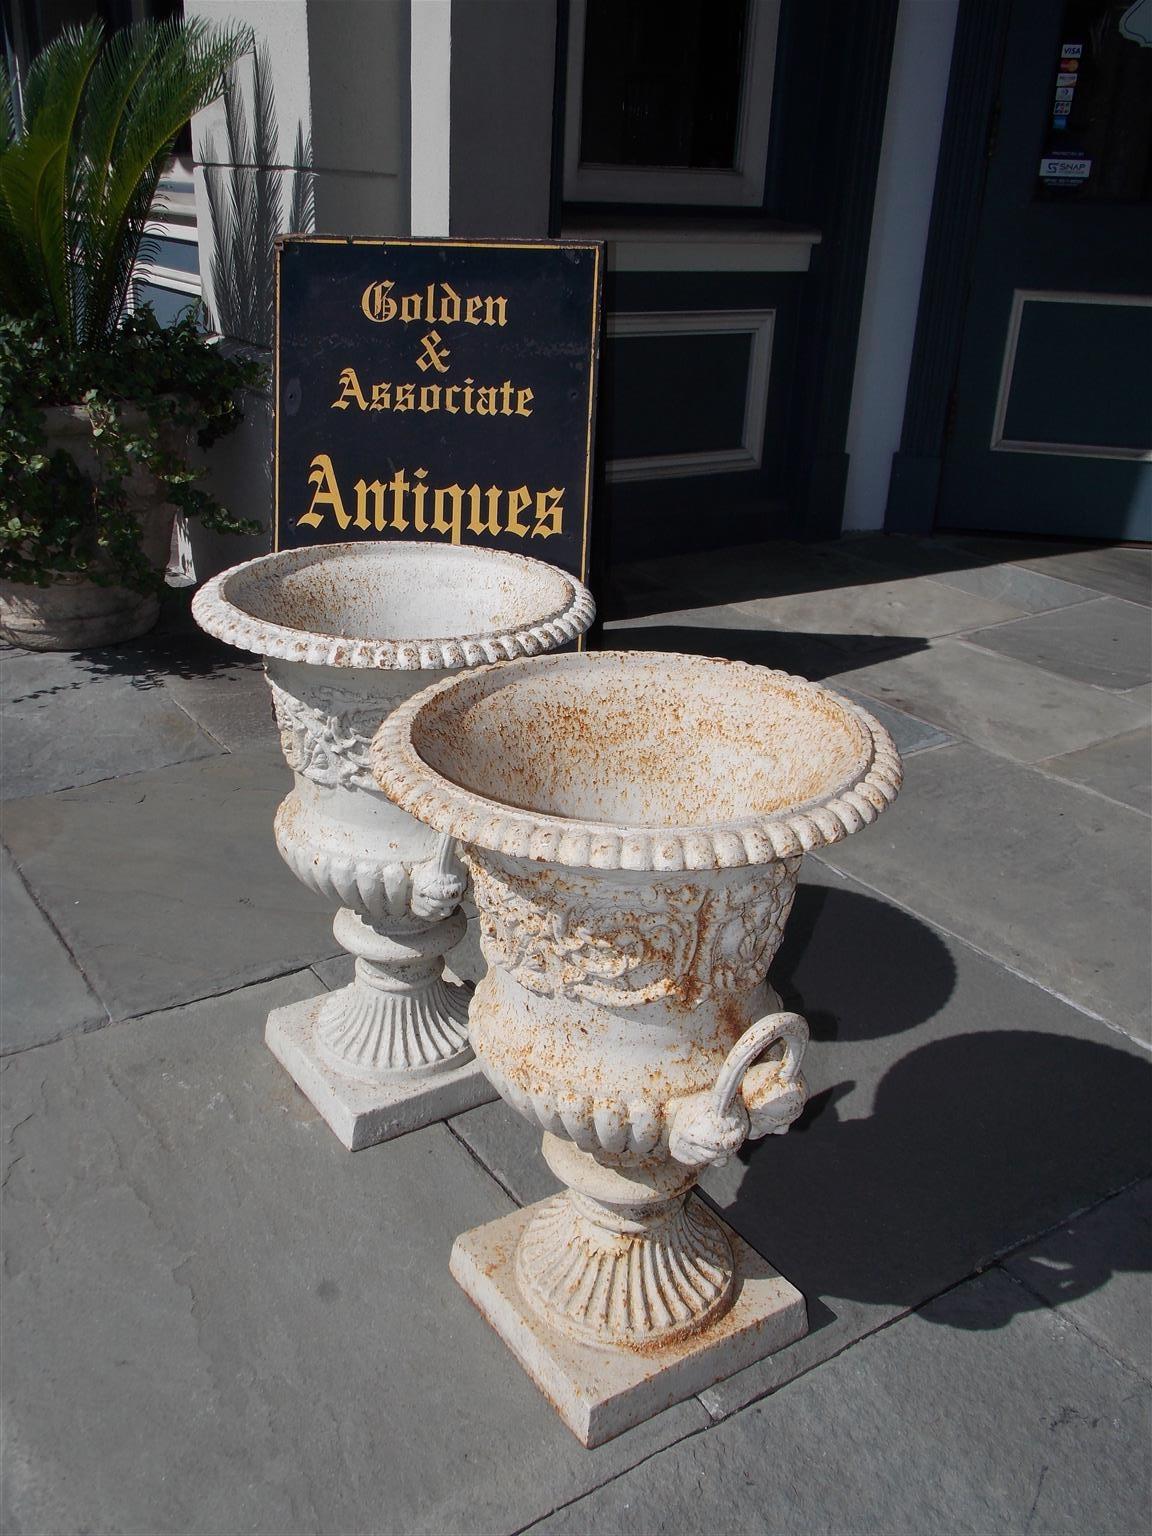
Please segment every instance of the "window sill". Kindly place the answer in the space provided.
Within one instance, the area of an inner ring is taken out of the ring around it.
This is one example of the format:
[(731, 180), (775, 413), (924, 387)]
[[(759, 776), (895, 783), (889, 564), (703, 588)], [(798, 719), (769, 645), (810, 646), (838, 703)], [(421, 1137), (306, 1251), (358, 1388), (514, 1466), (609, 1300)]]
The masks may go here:
[(776, 222), (734, 222), (692, 215), (664, 220), (646, 220), (642, 217), (584, 216), (570, 215), (563, 221), (562, 236), (606, 241), (608, 270), (618, 272), (804, 272), (809, 269), (812, 249), (823, 239), (819, 230)]

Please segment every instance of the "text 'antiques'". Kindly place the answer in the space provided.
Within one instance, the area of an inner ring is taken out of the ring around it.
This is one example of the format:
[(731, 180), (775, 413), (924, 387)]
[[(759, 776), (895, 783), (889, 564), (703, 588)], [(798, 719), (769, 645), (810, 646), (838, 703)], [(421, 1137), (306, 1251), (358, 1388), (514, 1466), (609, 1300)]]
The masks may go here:
[(598, 247), (560, 243), (467, 245), (453, 242), (365, 242), (286, 238), (280, 246), (277, 459), (277, 548), (368, 538), (416, 537), (539, 553), (578, 576), (585, 572), (600, 261)]

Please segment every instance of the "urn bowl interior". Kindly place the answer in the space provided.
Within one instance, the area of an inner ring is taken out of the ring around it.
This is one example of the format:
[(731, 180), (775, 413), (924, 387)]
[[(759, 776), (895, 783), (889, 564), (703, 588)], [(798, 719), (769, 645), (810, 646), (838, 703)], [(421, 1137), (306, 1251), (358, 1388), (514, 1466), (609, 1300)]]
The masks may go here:
[(350, 642), (411, 641), (498, 635), (525, 629), (564, 613), (573, 603), (573, 584), (563, 573), (541, 562), (495, 551), (397, 541), (323, 546), (283, 553), (240, 567), (223, 582), (221, 597), (246, 617), (309, 635), (343, 638)]
[(411, 721), (411, 745), (420, 759), (445, 780), (498, 805), (576, 821), (652, 827), (704, 827), (778, 815), (840, 793), (868, 770), (873, 737), (855, 709), (828, 691), (785, 674), (726, 661), (672, 654), (596, 652), (512, 663), (471, 675), (428, 694)]

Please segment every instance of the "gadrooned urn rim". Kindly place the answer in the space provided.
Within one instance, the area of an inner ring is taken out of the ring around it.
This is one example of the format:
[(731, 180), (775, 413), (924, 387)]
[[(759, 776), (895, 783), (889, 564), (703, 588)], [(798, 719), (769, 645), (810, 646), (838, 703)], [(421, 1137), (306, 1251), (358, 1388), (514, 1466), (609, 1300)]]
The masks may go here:
[[(639, 663), (666, 662), (673, 668), (687, 663), (718, 662), (739, 673), (751, 674), (831, 699), (861, 725), (870, 746), (862, 770), (828, 794), (776, 813), (696, 826), (628, 825), (567, 818), (523, 809), (469, 791), (431, 768), (417, 753), (410, 734), (417, 715), (439, 694), (458, 686), (461, 679), (450, 678), (426, 687), (394, 711), (377, 732), (371, 748), (373, 775), (386, 795), (420, 822), (482, 849), (520, 859), (570, 868), (646, 872), (705, 870), (763, 865), (833, 844), (870, 823), (895, 799), (903, 780), (902, 762), (890, 735), (872, 715), (841, 694), (780, 670), (713, 658), (658, 652), (596, 651), (581, 659), (594, 663), (598, 657)], [(544, 657), (498, 671), (507, 679), (528, 669), (573, 661), (573, 657)]]
[[(457, 670), (534, 656), (572, 642), (587, 630), (595, 614), (595, 603), (588, 589), (572, 575), (546, 562), (508, 551), (407, 540), (335, 543), (277, 552), (242, 562), (212, 577), (194, 596), (191, 613), (199, 626), (217, 639), (268, 658), (317, 665), (380, 670)], [(560, 606), (519, 628), (497, 629), (466, 636), (373, 639), (315, 633), (255, 617), (228, 599), (228, 585), (258, 567), (281, 565), (293, 571), (315, 559), (361, 553), (367, 550), (441, 551), (453, 558), (478, 558), (529, 569), (544, 570), (567, 585), (568, 596)]]

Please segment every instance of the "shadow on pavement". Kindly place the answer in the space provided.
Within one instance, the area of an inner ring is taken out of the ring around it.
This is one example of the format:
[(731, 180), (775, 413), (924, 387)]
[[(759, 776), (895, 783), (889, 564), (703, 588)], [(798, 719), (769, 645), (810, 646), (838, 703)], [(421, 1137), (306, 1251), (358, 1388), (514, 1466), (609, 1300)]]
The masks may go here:
[[(712, 1185), (726, 1219), (810, 1298), (822, 1296), (891, 1307), (912, 1307), (1149, 1172), (1148, 1108), (1152, 1066), (1133, 1051), (1106, 1043), (1107, 1030), (1059, 1002), (1019, 993), (1030, 1023), (1051, 1017), (1053, 1030), (1017, 1027), (1015, 1018), (981, 1015), (1014, 994), (1015, 982), (982, 992), (976, 975), (968, 985), (974, 1004), (938, 1018), (954, 989), (955, 968), (943, 943), (930, 929), (908, 914), (854, 892), (802, 887), (773, 976), (785, 1003), (808, 1016), (815, 1040), (844, 1046), (847, 1068), (872, 1095), (863, 1117), (851, 1117), (843, 1103), (851, 1093), (859, 1115), (865, 1095), (848, 1079), (815, 1096), (789, 1135), (747, 1144), (734, 1164)], [(1108, 1253), (1070, 1246), (1061, 1280), (1062, 1300), (1085, 1296), (1120, 1269), (1150, 1268), (1148, 1258), (1129, 1251)], [(892, 1036), (920, 1024), (937, 1031), (896, 1060)], [(1020, 1286), (1004, 1293), (1015, 1312), (1045, 1305)], [(810, 1308), (813, 1332), (831, 1321), (830, 1309), (818, 1302)], [(818, 920), (827, 927), (817, 954), (809, 942)], [(1011, 1312), (980, 1323), (1001, 1327)]]
[(673, 652), (725, 658), (783, 670), (815, 681), (887, 659), (926, 650), (930, 644), (927, 638), (852, 634), (815, 634), (765, 629), (745, 629), (683, 625), (654, 625), (645, 627), (606, 630), (600, 634), (596, 648)]
[(988, 535), (943, 534), (932, 538), (872, 533), (822, 543), (802, 544), (787, 540), (766, 541), (648, 560), (632, 559), (612, 566), (600, 597), (604, 620), (673, 612), (706, 604), (731, 603), (956, 573), (988, 571), (1001, 564), (1027, 564), (1031, 570), (1074, 584), (1084, 576), (1084, 560), (1122, 561), (1131, 566), (1130, 579), (1117, 589), (1107, 578), (1099, 591), (1131, 596), (1129, 588), (1148, 584), (1146, 549), (1116, 543)]
[[(947, 949), (931, 929), (898, 908), (853, 891), (802, 883), (798, 888), (782, 942), (772, 966), (772, 980), (786, 1007), (802, 1012), (808, 1022), (813, 1040), (850, 1042), (882, 1039), (920, 1025), (938, 1014), (954, 991), (957, 969)], [(837, 965), (829, 968), (823, 956), (809, 952), (813, 934), (822, 920), (835, 930)], [(811, 959), (819, 975), (818, 987), (811, 981), (806, 964)], [(814, 1118), (811, 1104), (798, 1129)], [(805, 992), (818, 1006), (805, 1002)]]
[(77, 690), (105, 679), (121, 679), (134, 689), (144, 691), (162, 688), (168, 679), (196, 680), (209, 678), (225, 687), (245, 681), (237, 669), (259, 669), (260, 663), (257, 657), (219, 642), (198, 629), (190, 615), (190, 590), (166, 591), (160, 620), (154, 630), (135, 640), (111, 646), (74, 651), (32, 652), (17, 647), (10, 653), (13, 663), (7, 674), (4, 696), (10, 704), (28, 703)]

